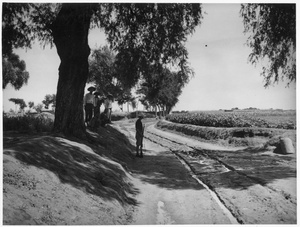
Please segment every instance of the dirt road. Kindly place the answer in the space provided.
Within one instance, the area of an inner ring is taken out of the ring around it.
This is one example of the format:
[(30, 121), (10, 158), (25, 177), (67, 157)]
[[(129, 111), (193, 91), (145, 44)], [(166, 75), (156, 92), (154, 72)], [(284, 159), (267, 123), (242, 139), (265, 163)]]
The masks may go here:
[[(144, 158), (136, 158), (131, 167), (134, 185), (140, 192), (137, 196), (138, 205), (133, 214), (132, 224), (265, 224), (296, 224), (296, 157), (275, 155), (271, 152), (259, 150), (246, 150), (242, 148), (226, 148), (211, 144), (201, 142), (156, 129), (153, 121), (147, 123), (144, 145)], [(134, 124), (132, 120), (117, 123), (113, 126), (122, 131), (134, 144)]]

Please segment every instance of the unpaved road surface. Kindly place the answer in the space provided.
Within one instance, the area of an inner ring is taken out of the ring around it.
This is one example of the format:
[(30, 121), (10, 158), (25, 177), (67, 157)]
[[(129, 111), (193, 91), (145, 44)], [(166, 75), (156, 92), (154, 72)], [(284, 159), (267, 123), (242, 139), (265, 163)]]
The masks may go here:
[[(144, 158), (136, 158), (131, 167), (134, 185), (140, 192), (136, 198), (138, 204), (134, 211), (132, 221), (128, 224), (256, 224), (297, 224), (296, 203), (296, 155), (276, 155), (271, 152), (258, 149), (232, 148), (226, 148), (211, 144), (200, 142), (195, 140), (159, 130), (154, 127), (155, 122), (147, 122), (144, 144)], [(118, 122), (113, 126), (122, 132), (134, 143), (134, 136), (135, 132), (133, 120)]]

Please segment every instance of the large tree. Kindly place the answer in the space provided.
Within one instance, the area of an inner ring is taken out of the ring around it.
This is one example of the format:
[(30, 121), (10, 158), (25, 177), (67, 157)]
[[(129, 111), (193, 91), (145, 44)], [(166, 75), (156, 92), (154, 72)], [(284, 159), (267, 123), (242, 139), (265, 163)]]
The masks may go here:
[[(12, 20), (11, 23), (16, 23), (19, 27), (21, 33), (30, 38), (29, 43), (35, 38), (55, 44), (61, 63), (59, 67), (59, 77), (56, 98), (56, 106), (54, 127), (55, 131), (82, 137), (85, 132), (83, 117), (83, 101), (84, 89), (88, 76), (88, 57), (90, 53), (88, 42), (89, 29), (94, 26), (103, 27), (111, 46), (117, 53), (119, 71), (127, 82), (128, 88), (133, 85), (152, 62), (160, 62), (164, 64), (171, 63), (176, 64), (183, 71), (187, 63), (187, 52), (185, 46), (186, 37), (194, 31), (196, 26), (200, 24), (201, 14), (201, 4), (175, 3), (164, 4), (148, 3), (108, 3), (104, 4), (88, 3), (39, 4), (27, 4), (19, 3), (8, 5), (11, 7), (23, 5), (29, 8), (23, 15), (20, 20)], [(6, 8), (8, 3), (4, 3), (2, 8)], [(28, 42), (23, 44), (29, 46)]]
[(249, 36), (247, 43), (250, 48), (252, 48), (252, 52), (249, 56), (249, 60), (252, 64), (256, 64), (262, 60), (264, 64), (268, 63), (267, 66), (264, 66), (261, 74), (265, 80), (265, 88), (281, 79), (287, 79), (288, 83), (296, 81), (296, 4), (242, 4), (240, 13), (243, 18), (245, 31)]

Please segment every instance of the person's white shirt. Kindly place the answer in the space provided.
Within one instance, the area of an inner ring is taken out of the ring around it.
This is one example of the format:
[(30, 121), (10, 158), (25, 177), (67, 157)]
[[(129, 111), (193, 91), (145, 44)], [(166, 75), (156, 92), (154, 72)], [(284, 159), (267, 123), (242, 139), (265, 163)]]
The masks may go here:
[(86, 105), (88, 103), (95, 105), (94, 95), (90, 93), (87, 93), (84, 97), (84, 105)]

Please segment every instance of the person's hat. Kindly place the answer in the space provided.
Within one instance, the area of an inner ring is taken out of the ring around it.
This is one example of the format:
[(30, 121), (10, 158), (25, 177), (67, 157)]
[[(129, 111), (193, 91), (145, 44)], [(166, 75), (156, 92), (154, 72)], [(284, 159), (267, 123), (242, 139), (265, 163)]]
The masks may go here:
[(89, 91), (95, 91), (96, 89), (96, 88), (92, 86), (87, 89)]
[(143, 113), (139, 113), (138, 116), (138, 118), (142, 119), (143, 117), (144, 119), (144, 114)]

